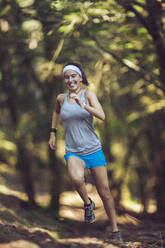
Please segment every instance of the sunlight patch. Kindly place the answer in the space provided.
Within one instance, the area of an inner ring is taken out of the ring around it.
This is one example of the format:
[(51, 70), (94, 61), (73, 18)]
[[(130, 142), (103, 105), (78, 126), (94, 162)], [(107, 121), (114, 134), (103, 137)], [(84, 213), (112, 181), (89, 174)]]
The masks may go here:
[(40, 246), (38, 246), (38, 245), (28, 241), (22, 240), (18, 240), (20, 241), (14, 241), (6, 244), (2, 244), (1, 243), (0, 248), (26, 248), (24, 247), (29, 248), (40, 248)]

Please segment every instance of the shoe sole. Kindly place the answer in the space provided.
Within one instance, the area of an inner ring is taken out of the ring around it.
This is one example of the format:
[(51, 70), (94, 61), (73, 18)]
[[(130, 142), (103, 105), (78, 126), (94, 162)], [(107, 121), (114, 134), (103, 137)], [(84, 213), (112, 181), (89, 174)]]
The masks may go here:
[(96, 218), (93, 219), (93, 220), (89, 222), (84, 222), (87, 224), (91, 224), (95, 222), (96, 220)]

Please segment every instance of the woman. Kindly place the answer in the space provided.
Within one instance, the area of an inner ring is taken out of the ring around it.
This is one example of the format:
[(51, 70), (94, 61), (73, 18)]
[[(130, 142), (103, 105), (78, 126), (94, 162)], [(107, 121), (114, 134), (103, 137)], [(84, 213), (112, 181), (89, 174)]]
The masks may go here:
[(101, 105), (93, 91), (81, 89), (81, 83), (88, 86), (88, 82), (80, 64), (70, 63), (63, 67), (63, 70), (64, 81), (68, 89), (68, 93), (64, 94), (59, 94), (57, 97), (56, 107), (53, 113), (52, 120), (52, 127), (50, 131), (50, 135), (49, 144), (52, 149), (56, 150), (56, 134), (59, 118), (61, 117), (64, 128), (65, 136), (65, 149), (66, 153), (64, 157), (66, 161), (68, 173), (74, 187), (84, 202), (84, 209), (85, 213), (84, 218), (86, 223), (91, 223), (95, 221), (95, 217), (94, 213), (95, 205), (90, 197), (89, 199), (84, 180), (84, 172), (85, 168), (90, 169), (92, 175), (94, 179), (97, 190), (102, 200), (109, 220), (112, 226), (111, 239), (121, 241), (121, 236), (117, 226), (114, 202), (109, 187), (106, 164), (107, 165), (102, 149), (100, 141), (94, 130), (93, 117), (99, 118), (104, 121), (105, 119), (105, 115)]

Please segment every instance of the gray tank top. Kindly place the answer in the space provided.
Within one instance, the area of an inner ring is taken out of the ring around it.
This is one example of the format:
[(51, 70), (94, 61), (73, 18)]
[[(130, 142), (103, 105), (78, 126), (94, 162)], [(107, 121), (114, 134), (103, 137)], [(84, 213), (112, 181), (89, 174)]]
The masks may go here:
[[(64, 127), (65, 137), (65, 152), (68, 153), (72, 152), (73, 153), (80, 155), (87, 155), (95, 152), (101, 149), (101, 144), (99, 139), (94, 129), (93, 118), (92, 114), (91, 114), (86, 110), (82, 108), (76, 103), (72, 103), (68, 101), (68, 93), (66, 93), (64, 99), (63, 105), (62, 105), (60, 113), (62, 121)], [(81, 100), (85, 103), (86, 103), (85, 94), (86, 89), (85, 91), (83, 88), (81, 95)]]

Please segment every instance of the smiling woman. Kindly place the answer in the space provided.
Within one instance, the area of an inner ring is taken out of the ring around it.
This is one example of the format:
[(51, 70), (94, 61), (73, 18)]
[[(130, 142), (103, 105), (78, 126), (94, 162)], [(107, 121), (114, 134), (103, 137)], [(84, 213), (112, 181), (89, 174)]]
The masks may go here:
[(80, 65), (75, 63), (68, 63), (63, 69), (64, 81), (68, 89), (67, 93), (58, 95), (56, 108), (53, 113), (49, 144), (52, 149), (56, 150), (56, 134), (59, 118), (61, 117), (64, 128), (65, 136), (65, 153), (64, 157), (66, 161), (67, 168), (71, 181), (84, 203), (84, 212), (85, 210), (84, 218), (86, 223), (91, 223), (95, 221), (94, 208), (95, 210), (95, 203), (88, 196), (84, 179), (84, 169), (90, 169), (90, 170), (95, 182), (97, 190), (103, 202), (112, 230), (110, 237), (112, 240), (122, 241), (117, 225), (114, 203), (109, 187), (109, 184), (107, 174), (107, 167), (106, 169), (107, 162), (104, 156), (101, 143), (95, 131), (93, 121), (93, 116), (104, 121), (105, 119), (105, 115), (101, 105), (94, 92), (82, 88), (80, 84), (88, 85), (87, 79)]

